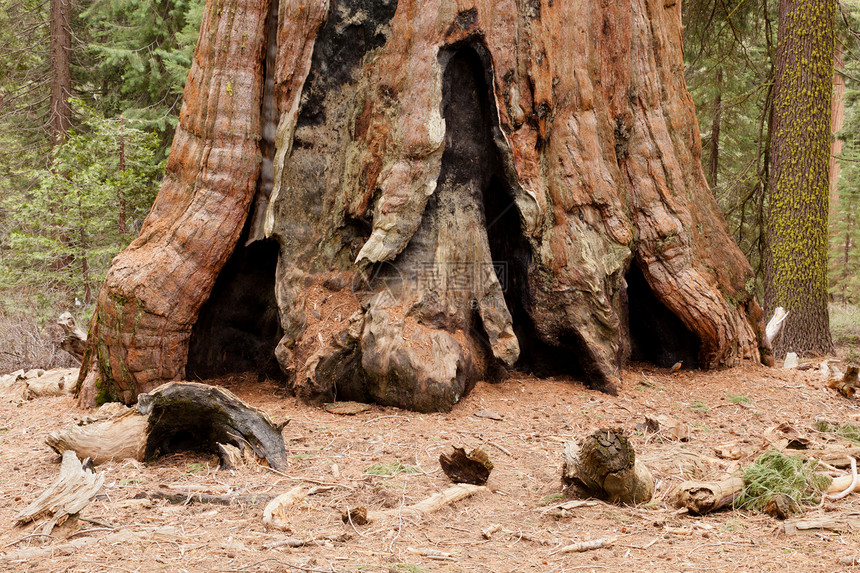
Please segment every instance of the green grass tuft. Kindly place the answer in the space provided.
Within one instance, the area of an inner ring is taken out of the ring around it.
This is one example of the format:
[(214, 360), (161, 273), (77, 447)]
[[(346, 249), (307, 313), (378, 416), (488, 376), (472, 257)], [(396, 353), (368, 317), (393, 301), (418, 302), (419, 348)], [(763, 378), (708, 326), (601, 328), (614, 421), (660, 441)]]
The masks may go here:
[(694, 411), (706, 414), (710, 412), (709, 407), (700, 401), (696, 400), (689, 404), (689, 408)]
[(823, 420), (818, 420), (813, 425), (818, 431), (830, 433), (841, 437), (855, 443), (860, 444), (860, 427), (849, 423), (836, 424)]
[(735, 404), (745, 403), (746, 404), (751, 404), (752, 400), (749, 397), (741, 395), (737, 395), (727, 392), (726, 396), (729, 401)]
[(799, 456), (788, 456), (772, 449), (758, 457), (754, 463), (741, 469), (741, 474), (745, 482), (744, 490), (734, 503), (735, 507), (760, 511), (774, 495), (781, 493), (790, 497), (800, 506), (817, 504), (820, 500), (821, 492), (827, 489), (831, 482), (831, 478), (816, 473), (817, 462), (810, 462)]
[(395, 475), (399, 473), (404, 473), (409, 474), (420, 473), (420, 469), (414, 466), (403, 465), (399, 461), (387, 464), (379, 463), (375, 463), (364, 470), (364, 473), (372, 475), (388, 476)]

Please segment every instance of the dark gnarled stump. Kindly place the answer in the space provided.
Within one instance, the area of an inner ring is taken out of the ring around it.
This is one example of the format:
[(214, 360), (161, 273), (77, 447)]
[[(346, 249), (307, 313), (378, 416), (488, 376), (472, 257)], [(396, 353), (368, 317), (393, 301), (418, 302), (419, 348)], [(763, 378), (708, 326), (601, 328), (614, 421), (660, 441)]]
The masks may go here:
[(81, 381), (82, 403), (114, 398), (126, 402), (166, 381), (251, 368), (270, 375), (274, 356), (294, 391), (308, 400), (368, 400), (426, 411), (450, 409), (477, 381), (504, 366), (577, 375), (597, 390), (617, 392), (620, 368), (631, 358), (668, 366), (681, 359), (686, 366), (718, 367), (759, 360), (761, 311), (751, 295), (751, 269), (732, 239), (699, 165), (701, 146), (692, 101), (683, 79), (680, 4), (651, 0), (561, 2), (500, 0), (279, 0), (209, 0), (165, 181), (141, 234), (114, 262), (99, 296)]

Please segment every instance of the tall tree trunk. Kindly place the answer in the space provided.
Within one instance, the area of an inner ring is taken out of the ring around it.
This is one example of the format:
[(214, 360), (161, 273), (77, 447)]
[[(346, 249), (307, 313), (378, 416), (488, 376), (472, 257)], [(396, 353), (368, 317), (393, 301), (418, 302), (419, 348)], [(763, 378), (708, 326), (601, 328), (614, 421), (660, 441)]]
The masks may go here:
[[(208, 3), (165, 182), (139, 237), (115, 259), (100, 293), (82, 373), (81, 402), (90, 404), (98, 395), (127, 401), (163, 382), (210, 369), (212, 356), (236, 358), (236, 364), (261, 351), (275, 355), (296, 394), (308, 399), (356, 398), (421, 410), (448, 410), (480, 379), (508, 366), (581, 376), (595, 389), (617, 392), (626, 359), (717, 368), (760, 358), (761, 311), (752, 296), (752, 270), (733, 240), (704, 177), (698, 126), (683, 74), (680, 4), (655, 0), (523, 2), (512, 0), (281, 0), (275, 20), (264, 0), (235, 0), (235, 9)], [(277, 51), (267, 67), (266, 22), (277, 27)], [(269, 130), (275, 122), (271, 183), (259, 164), (269, 160)]]
[(712, 188), (717, 186), (719, 162), (719, 147), (722, 111), (722, 68), (717, 68), (715, 81), (717, 92), (714, 101), (714, 109), (711, 130), (710, 147), (710, 151), (708, 167), (708, 183)]
[(51, 72), (50, 117), (50, 131), (52, 145), (64, 141), (71, 125), (71, 109), (69, 103), (69, 98), (71, 94), (71, 43), (72, 39), (70, 26), (71, 16), (71, 0), (50, 0), (50, 68)]
[(790, 313), (775, 353), (779, 355), (787, 351), (827, 353), (834, 351), (829, 330), (827, 274), (829, 171), (834, 39), (835, 0), (781, 0), (779, 10), (779, 39), (776, 58), (774, 113), (769, 191), (768, 240), (772, 266), (773, 306), (784, 306)]

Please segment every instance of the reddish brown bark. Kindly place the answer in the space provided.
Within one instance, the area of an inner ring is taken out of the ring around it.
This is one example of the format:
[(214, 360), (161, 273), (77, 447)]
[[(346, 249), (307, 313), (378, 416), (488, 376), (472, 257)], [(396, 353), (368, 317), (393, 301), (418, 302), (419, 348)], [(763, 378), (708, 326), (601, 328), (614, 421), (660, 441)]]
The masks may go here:
[[(759, 359), (759, 308), (746, 289), (752, 270), (733, 241), (705, 180), (693, 103), (683, 80), (680, 5), (651, 0), (567, 2), (464, 1), (280, 0), (275, 87), (279, 114), (271, 198), (256, 204), (251, 230), (261, 228), (280, 248), (274, 287), (283, 335), (275, 352), (295, 391), (307, 398), (350, 397), (423, 410), (448, 409), (497, 364), (555, 367), (580, 373), (593, 388), (615, 392), (621, 367), (630, 354), (715, 367)], [(242, 133), (257, 134), (260, 76), (241, 107), (222, 109), (199, 87), (186, 90), (186, 107), (171, 157), (173, 169), (195, 175), (166, 182), (141, 237), (115, 262), (98, 301), (89, 371), (129, 401), (158, 382), (182, 377), (191, 328), (219, 270), (237, 240), (256, 175), (254, 137), (227, 139), (233, 160), (216, 166), (182, 150), (193, 110), (214, 122), (247, 116)], [(265, 5), (246, 6), (247, 50), (235, 53), (240, 34), (212, 31), (226, 16), (209, 5), (193, 74), (261, 68)], [(201, 168), (224, 187), (195, 186)], [(508, 265), (509, 277), (492, 271), (493, 260)], [(668, 352), (650, 348), (650, 337), (664, 342)], [(230, 199), (216, 209), (204, 210), (207, 201)], [(214, 233), (228, 219), (229, 233)]]
[(71, 126), (71, 109), (69, 103), (69, 98), (71, 94), (71, 31), (70, 27), (71, 13), (71, 0), (50, 0), (50, 56), (51, 86), (50, 103), (50, 132), (52, 145), (65, 141), (68, 131)]

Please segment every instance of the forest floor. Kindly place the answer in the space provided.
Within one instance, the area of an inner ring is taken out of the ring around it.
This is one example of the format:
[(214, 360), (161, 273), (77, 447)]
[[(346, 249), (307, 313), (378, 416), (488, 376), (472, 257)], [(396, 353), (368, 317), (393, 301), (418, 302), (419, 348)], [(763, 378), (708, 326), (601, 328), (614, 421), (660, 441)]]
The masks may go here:
[[(513, 572), (518, 571), (844, 571), (839, 558), (860, 556), (860, 531), (784, 534), (782, 522), (764, 514), (727, 510), (699, 517), (681, 513), (666, 500), (670, 488), (687, 479), (720, 479), (768, 448), (767, 429), (786, 422), (819, 447), (851, 444), (812, 428), (815, 419), (860, 424), (860, 403), (826, 388), (817, 370), (792, 371), (754, 366), (711, 372), (687, 370), (673, 374), (647, 365), (627, 370), (619, 397), (600, 394), (570, 380), (514, 376), (498, 384), (480, 383), (451, 413), (423, 414), (376, 406), (354, 416), (336, 415), (285, 396), (272, 384), (243, 376), (216, 381), (279, 422), (290, 419), (283, 432), (292, 468), (282, 474), (257, 465), (219, 472), (216, 456), (178, 452), (149, 463), (121, 461), (96, 466), (106, 477), (104, 489), (86, 508), (45, 537), (37, 534), (37, 525), (14, 526), (15, 515), (55, 481), (60, 459), (45, 443), (46, 435), (87, 415), (69, 396), (25, 401), (18, 394), (0, 396), (0, 571), (354, 572), (415, 573), (437, 571)], [(602, 427), (626, 429), (640, 459), (650, 466), (658, 481), (656, 501), (636, 508), (599, 503), (563, 512), (550, 508), (563, 500), (560, 480), (563, 444)], [(486, 490), (417, 520), (393, 518), (358, 526), (340, 520), (345, 508), (396, 509), (414, 503), (450, 486), (437, 458), (455, 446), (484, 448), (495, 465)], [(292, 514), (292, 532), (266, 530), (261, 519), (267, 500), (298, 485), (335, 487), (307, 497)], [(690, 440), (682, 444), (636, 428), (648, 414), (665, 414), (689, 424)], [(167, 487), (179, 492), (241, 496), (243, 503), (222, 505), (147, 499), (145, 494)], [(860, 495), (853, 494), (811, 514), (860, 514)], [(580, 553), (557, 551), (572, 542), (618, 537), (611, 546)], [(727, 444), (744, 453), (739, 460), (720, 459), (714, 449)], [(22, 550), (45, 548), (42, 556), (21, 559)], [(302, 547), (278, 546), (288, 538), (310, 542)], [(488, 540), (481, 531), (498, 524), (499, 528)], [(118, 532), (144, 534), (125, 542)], [(475, 415), (496, 412), (500, 420)]]

